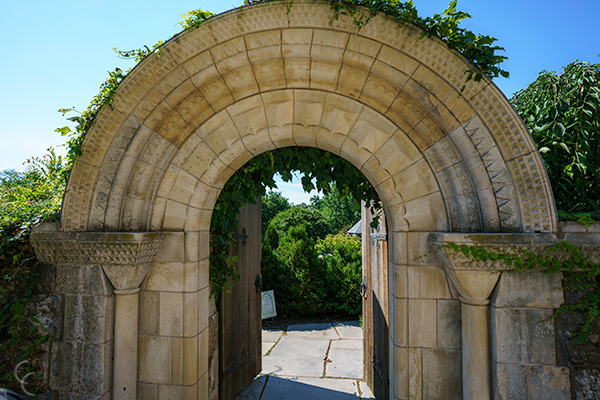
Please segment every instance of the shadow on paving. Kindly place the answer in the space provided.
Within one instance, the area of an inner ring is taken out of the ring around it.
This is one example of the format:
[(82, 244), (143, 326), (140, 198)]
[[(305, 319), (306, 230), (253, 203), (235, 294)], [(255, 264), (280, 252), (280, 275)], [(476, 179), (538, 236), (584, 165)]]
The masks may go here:
[(359, 399), (359, 393), (356, 381), (315, 378), (285, 377), (271, 376), (259, 376), (254, 381), (236, 400), (304, 400), (308, 399), (315, 400), (355, 400)]
[(343, 322), (323, 322), (282, 326), (278, 329), (262, 329), (262, 370), (260, 374), (235, 400), (292, 400), (301, 399), (320, 400), (374, 400), (373, 395), (363, 379), (363, 332), (358, 321), (347, 321)]

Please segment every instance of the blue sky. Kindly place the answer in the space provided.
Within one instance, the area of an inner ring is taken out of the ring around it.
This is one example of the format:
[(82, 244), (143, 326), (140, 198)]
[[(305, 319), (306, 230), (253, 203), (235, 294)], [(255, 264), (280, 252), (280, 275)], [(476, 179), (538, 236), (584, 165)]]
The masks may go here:
[[(127, 50), (165, 40), (182, 29), (178, 24), (182, 12), (199, 8), (219, 13), (235, 7), (240, 0), (231, 3), (219, 1), (157, 1), (133, 2), (109, 0), (97, 1), (69, 1), (53, 2), (33, 0), (5, 3), (0, 14), (0, 33), (3, 43), (0, 61), (0, 170), (12, 168), (22, 170), (22, 163), (27, 157), (43, 155), (48, 147), (63, 143), (65, 139), (53, 130), (68, 123), (56, 110), (63, 107), (85, 108), (110, 69), (131, 67), (134, 62), (119, 59), (111, 48)], [(476, 33), (491, 35), (499, 39), (498, 44), (507, 50), (503, 54), (510, 58), (501, 65), (512, 74), (509, 79), (499, 78), (495, 82), (508, 97), (534, 80), (541, 70), (557, 71), (575, 59), (599, 64), (600, 42), (600, 0), (545, 1), (533, 0), (458, 0), (458, 9), (469, 12), (473, 17), (462, 24)], [(413, 0), (422, 16), (442, 12), (447, 6), (448, 0)]]

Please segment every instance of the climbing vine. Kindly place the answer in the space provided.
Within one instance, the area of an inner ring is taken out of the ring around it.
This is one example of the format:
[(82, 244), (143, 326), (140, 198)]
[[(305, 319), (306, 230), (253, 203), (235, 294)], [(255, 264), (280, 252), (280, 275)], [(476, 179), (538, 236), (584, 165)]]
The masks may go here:
[(127, 75), (130, 70), (122, 70), (116, 67), (115, 71), (109, 72), (109, 77), (100, 85), (98, 94), (93, 97), (91, 102), (84, 111), (80, 112), (73, 107), (69, 108), (62, 108), (58, 110), (63, 116), (68, 113), (74, 112), (78, 114), (66, 119), (76, 123), (75, 131), (66, 126), (54, 130), (64, 136), (68, 137), (67, 146), (68, 151), (66, 156), (67, 164), (64, 170), (65, 179), (67, 178), (78, 156), (82, 154), (81, 146), (84, 138), (101, 108), (106, 105), (110, 107), (113, 100), (114, 94), (120, 84)]
[[(476, 68), (465, 70), (467, 76), (465, 84), (471, 80), (480, 81), (484, 75), (493, 78), (501, 76), (508, 79), (509, 73), (498, 66), (508, 57), (496, 54), (504, 49), (493, 44), (498, 40), (490, 36), (476, 34), (465, 28), (460, 27), (460, 22), (471, 17), (468, 13), (456, 10), (457, 0), (451, 1), (447, 9), (440, 14), (435, 14), (430, 17), (420, 17), (412, 1), (358, 0), (330, 0), (330, 4), (335, 12), (335, 18), (339, 19), (339, 15), (348, 15), (353, 18), (353, 23), (359, 31), (379, 12), (392, 16), (402, 22), (412, 24), (422, 29), (421, 39), (425, 37), (436, 37), (445, 42), (450, 49), (455, 49), (465, 56)], [(461, 92), (466, 88), (463, 84)]]
[(236, 216), (240, 208), (249, 203), (254, 203), (255, 199), (265, 195), (268, 188), (275, 188), (274, 174), (278, 173), (286, 183), (292, 180), (294, 171), (299, 171), (304, 191), (318, 190), (328, 194), (332, 188), (332, 184), (336, 183), (338, 191), (344, 196), (350, 196), (355, 199), (357, 208), (360, 200), (370, 201), (378, 198), (377, 193), (363, 174), (347, 161), (326, 151), (313, 148), (297, 147), (288, 147), (260, 154), (242, 167), (229, 179), (221, 193), (214, 208), (211, 224), (210, 280), (212, 285), (212, 294), (217, 295), (222, 292), (228, 292), (239, 275), (235, 268), (235, 260), (229, 260), (230, 248), (236, 245), (231, 233), (237, 230)]
[[(470, 259), (484, 262), (500, 260), (515, 271), (527, 270), (540, 270), (545, 273), (569, 272), (574, 274), (563, 277), (563, 289), (580, 293), (579, 300), (572, 304), (563, 303), (554, 313), (555, 317), (566, 311), (582, 311), (586, 316), (582, 327), (573, 339), (578, 345), (585, 342), (595, 321), (600, 314), (600, 284), (598, 280), (600, 276), (600, 264), (592, 261), (583, 255), (581, 249), (567, 241), (563, 241), (554, 244), (540, 254), (528, 250), (517, 248), (512, 252), (500, 252), (492, 251), (484, 246), (478, 245), (457, 244), (452, 242), (444, 246), (448, 251), (459, 252)], [(442, 250), (440, 245), (436, 251)]]

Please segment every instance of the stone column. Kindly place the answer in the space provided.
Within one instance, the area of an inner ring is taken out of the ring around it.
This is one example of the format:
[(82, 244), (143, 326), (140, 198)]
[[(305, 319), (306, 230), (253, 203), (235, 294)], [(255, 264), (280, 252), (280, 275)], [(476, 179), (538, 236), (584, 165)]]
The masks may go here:
[[(114, 287), (115, 300), (115, 318), (113, 372), (113, 391), (112, 396), (113, 400), (136, 400), (137, 396), (138, 348), (138, 318), (140, 285), (149, 272), (151, 265), (149, 261), (153, 259), (157, 249), (157, 244), (161, 239), (159, 233), (145, 235), (153, 235), (147, 245), (152, 243), (151, 259), (147, 258), (148, 249), (143, 249), (139, 245), (137, 257), (127, 263), (105, 263), (102, 268)], [(143, 240), (142, 236), (137, 240)]]
[(115, 313), (114, 347), (113, 376), (113, 399), (132, 400), (136, 400), (138, 347), (138, 318), (139, 296), (140, 287), (134, 289), (114, 290), (116, 296)]
[(488, 313), (489, 298), (502, 272), (496, 271), (468, 270), (456, 270), (448, 268), (446, 272), (448, 276), (460, 293), (462, 328), (463, 391), (463, 400), (491, 400), (490, 355), (489, 342)]
[[(65, 274), (78, 271), (72, 265), (91, 265), (101, 269), (100, 274), (104, 273), (104, 280), (108, 279), (113, 286), (115, 295), (114, 328), (110, 338), (113, 342), (112, 383), (112, 398), (116, 400), (135, 400), (137, 387), (138, 318), (139, 286), (148, 273), (157, 252), (162, 236), (160, 232), (126, 233), (88, 232), (61, 232), (55, 227), (32, 231), (31, 239), (38, 259), (44, 263), (55, 264), (65, 270)], [(105, 364), (96, 368), (102, 370), (102, 377), (97, 384), (80, 385), (73, 390), (66, 387), (58, 387), (61, 393), (79, 399), (79, 394), (87, 392), (85, 399), (92, 393), (106, 394), (111, 390), (107, 385), (110, 380), (110, 354), (106, 354), (108, 359)], [(67, 357), (61, 363), (60, 370), (73, 371), (78, 370), (85, 360)], [(64, 317), (73, 320), (83, 320), (91, 325), (91, 330), (95, 329), (96, 320), (85, 315), (68, 314)], [(84, 286), (84, 297), (96, 288)], [(107, 352), (110, 346), (105, 344), (100, 351)], [(112, 309), (105, 306), (104, 313), (112, 313)], [(61, 381), (52, 375), (51, 380)], [(71, 396), (74, 391), (78, 392), (76, 397)], [(74, 310), (79, 312), (79, 307)], [(84, 342), (88, 339), (83, 337)]]
[[(447, 276), (459, 292), (461, 304), (462, 342), (462, 360), (463, 400), (492, 400), (492, 385), (489, 341), (490, 337), (488, 312), (489, 313), (490, 296), (497, 283), (502, 271), (510, 268), (501, 263), (495, 262), (483, 262), (471, 259), (460, 252), (454, 252), (443, 247), (451, 242), (461, 245), (467, 241), (469, 245), (476, 244), (471, 240), (474, 235), (454, 234), (434, 233), (431, 238), (432, 242), (437, 246), (443, 246), (439, 249), (438, 254), (444, 263)], [(489, 238), (494, 235), (478, 234)]]
[(488, 310), (489, 300), (473, 300), (461, 296), (462, 338), (463, 382), (463, 400), (487, 399), (491, 399), (491, 381), (490, 376), (489, 353)]

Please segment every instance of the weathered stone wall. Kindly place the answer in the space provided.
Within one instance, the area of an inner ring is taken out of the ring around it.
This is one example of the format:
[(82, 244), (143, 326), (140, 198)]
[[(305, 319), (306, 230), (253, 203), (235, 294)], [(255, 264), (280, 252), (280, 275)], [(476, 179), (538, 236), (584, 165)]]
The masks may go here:
[[(596, 320), (590, 331), (587, 341), (582, 344), (575, 343), (573, 339), (583, 326), (586, 317), (584, 312), (575, 310), (563, 312), (555, 319), (555, 327), (557, 334), (556, 349), (558, 365), (568, 368), (570, 372), (572, 399), (577, 400), (590, 400), (598, 398), (600, 391), (600, 320)], [(588, 228), (571, 222), (559, 224), (560, 231), (566, 240), (592, 243), (596, 242), (600, 233), (600, 224), (596, 223)], [(571, 305), (578, 303), (589, 293), (564, 290), (565, 304)], [(577, 273), (565, 273), (566, 276), (577, 276)], [(597, 249), (591, 256), (596, 256), (600, 249)]]
[(535, 271), (522, 271), (516, 272), (504, 271), (493, 294), (491, 303), (492, 363), (494, 382), (494, 394), (496, 399), (522, 398), (541, 399), (567, 399), (569, 392), (569, 371), (557, 365), (555, 321), (551, 318), (556, 308), (560, 307), (563, 302), (561, 274), (547, 274)]
[[(113, 287), (100, 265), (94, 264), (71, 262), (72, 263), (41, 263), (41, 278), (36, 293), (31, 299), (28, 305), (28, 312), (37, 317), (54, 341), (41, 345), (43, 352), (42, 359), (32, 365), (32, 372), (44, 374), (44, 380), (39, 384), (43, 391), (50, 391), (58, 393), (62, 396), (86, 396), (90, 399), (100, 399), (109, 398), (112, 387), (112, 368), (115, 297), (113, 293)], [(46, 224), (44, 228), (51, 232), (57, 228), (56, 224)]]

